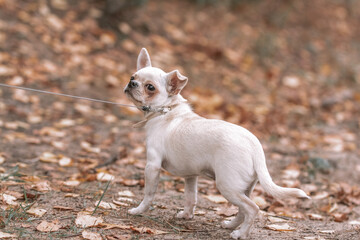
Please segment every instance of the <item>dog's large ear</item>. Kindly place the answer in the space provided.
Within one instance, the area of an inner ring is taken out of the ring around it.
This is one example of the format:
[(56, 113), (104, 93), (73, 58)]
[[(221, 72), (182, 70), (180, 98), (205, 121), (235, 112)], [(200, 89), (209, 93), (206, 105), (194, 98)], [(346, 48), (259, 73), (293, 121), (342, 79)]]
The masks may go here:
[(184, 87), (187, 84), (188, 78), (180, 74), (181, 73), (177, 70), (175, 70), (171, 72), (166, 74), (167, 91), (168, 91), (170, 95), (175, 95), (179, 93)]
[(138, 71), (143, 68), (147, 67), (151, 67), (151, 62), (150, 57), (146, 49), (144, 48), (142, 48), (138, 56), (137, 63), (137, 71)]

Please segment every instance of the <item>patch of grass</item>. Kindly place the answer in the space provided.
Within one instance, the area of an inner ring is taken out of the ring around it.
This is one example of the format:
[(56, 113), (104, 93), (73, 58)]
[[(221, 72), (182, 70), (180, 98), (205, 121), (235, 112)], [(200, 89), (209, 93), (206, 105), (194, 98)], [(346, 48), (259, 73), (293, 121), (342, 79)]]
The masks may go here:
[(111, 182), (111, 180), (109, 180), (106, 185), (105, 188), (106, 189), (104, 189), (99, 201), (98, 202), (98, 203), (95, 208), (92, 214), (93, 215), (94, 215), (104, 196)]
[(14, 168), (8, 169), (10, 170), (6, 173), (0, 175), (0, 182), (3, 181), (10, 181), (21, 182), (25, 182), (21, 179), (18, 178), (22, 176), (21, 172), (20, 174), (19, 171), (19, 166), (15, 166)]

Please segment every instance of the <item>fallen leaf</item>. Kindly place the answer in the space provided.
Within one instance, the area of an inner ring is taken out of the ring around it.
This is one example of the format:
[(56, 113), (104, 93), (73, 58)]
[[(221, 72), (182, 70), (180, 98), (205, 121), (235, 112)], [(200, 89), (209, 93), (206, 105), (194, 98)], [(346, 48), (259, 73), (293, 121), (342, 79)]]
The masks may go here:
[(99, 201), (98, 201), (94, 203), (94, 205), (99, 207), (99, 208), (108, 210), (111, 209), (117, 209), (116, 205), (115, 205), (112, 203), (110, 203), (102, 201), (99, 204)]
[(135, 186), (139, 184), (140, 182), (139, 180), (133, 179), (123, 179), (120, 181), (123, 185), (128, 186)]
[(85, 212), (79, 212), (75, 221), (75, 224), (79, 227), (85, 228), (90, 227), (98, 226), (99, 224), (103, 223), (103, 219), (100, 217), (96, 217), (92, 216)]
[(56, 137), (60, 138), (65, 136), (67, 134), (63, 131), (60, 131), (54, 128), (50, 127), (45, 127), (43, 128), (39, 131), (40, 135), (50, 136), (52, 137)]
[(84, 239), (93, 240), (102, 240), (102, 238), (100, 234), (95, 232), (92, 232), (85, 230), (82, 232), (82, 236)]
[(41, 153), (43, 154), (39, 157), (40, 161), (48, 163), (58, 163), (58, 159), (56, 155), (52, 153), (48, 152), (43, 152), (45, 153)]
[(146, 227), (132, 227), (131, 225), (130, 229), (134, 231), (142, 234), (143, 233), (153, 234), (155, 235), (166, 234), (167, 232), (159, 230), (153, 229)]
[(257, 196), (253, 198), (253, 200), (260, 209), (264, 209), (270, 205), (265, 199), (265, 198), (261, 196)]
[(333, 213), (332, 216), (334, 217), (334, 221), (338, 222), (342, 222), (348, 219), (348, 215), (345, 213)]
[(125, 191), (121, 191), (117, 193), (118, 196), (125, 197), (134, 197), (135, 196), (133, 192), (132, 194), (132, 192), (128, 190), (123, 190)]
[(105, 229), (112, 229), (116, 228), (124, 230), (126, 230), (130, 229), (130, 226), (126, 225), (113, 224), (105, 223), (100, 223), (99, 226), (101, 227), (105, 227)]
[(47, 211), (44, 209), (37, 208), (35, 207), (31, 207), (30, 209), (26, 211), (28, 214), (33, 215), (37, 217), (41, 217), (46, 214)]
[(97, 175), (97, 180), (100, 181), (110, 181), (114, 179), (115, 177), (112, 175), (108, 173), (103, 172), (99, 172)]
[(113, 202), (115, 204), (119, 206), (123, 206), (127, 207), (131, 205), (130, 204), (125, 202), (118, 201), (114, 199)]
[(318, 236), (307, 236), (305, 237), (304, 238), (304, 239), (311, 240), (325, 240), (325, 238)]
[(296, 88), (299, 87), (300, 83), (300, 81), (298, 77), (296, 76), (285, 76), (283, 79), (283, 84), (288, 87), (292, 88)]
[(360, 219), (358, 220), (354, 220), (347, 222), (351, 225), (360, 225)]
[(74, 210), (74, 209), (70, 207), (61, 206), (55, 205), (57, 206), (53, 206), (53, 209), (66, 211), (67, 210)]
[(330, 234), (334, 234), (335, 232), (335, 230), (321, 230), (318, 232), (323, 233)]
[(82, 142), (81, 143), (81, 147), (86, 151), (92, 153), (100, 153), (101, 151), (101, 149), (96, 147), (92, 147), (90, 143), (84, 141)]
[(315, 220), (324, 220), (324, 217), (318, 214), (311, 213), (307, 213), (309, 214), (305, 214), (310, 218), (308, 219)]
[(75, 198), (80, 196), (80, 194), (71, 193), (67, 193), (66, 192), (65, 197), (74, 197)]
[(204, 198), (208, 199), (208, 200), (213, 202), (216, 203), (227, 203), (228, 201), (221, 195), (204, 195)]
[(218, 208), (216, 212), (216, 213), (221, 216), (225, 216), (228, 217), (236, 215), (238, 211), (238, 207), (236, 207), (232, 205), (233, 206), (227, 207), (229, 206)]
[(16, 197), (8, 194), (3, 193), (2, 195), (1, 193), (1, 198), (3, 202), (9, 205), (13, 206), (17, 206), (19, 204), (16, 202), (17, 198)]
[(53, 232), (58, 231), (61, 227), (58, 220), (55, 220), (51, 222), (48, 222), (44, 220), (45, 221), (43, 221), (35, 228), (39, 231), (44, 232)]
[(59, 165), (63, 167), (67, 167), (72, 165), (72, 159), (67, 157), (61, 157), (58, 161)]
[(278, 231), (293, 231), (297, 229), (292, 227), (291, 226), (287, 224), (289, 223), (285, 223), (281, 224), (274, 224), (266, 225), (266, 228), (271, 230)]
[(18, 236), (16, 234), (12, 234), (8, 233), (0, 232), (0, 239), (15, 238)]
[(65, 181), (62, 183), (66, 186), (73, 187), (79, 186), (80, 185), (80, 181), (76, 180), (67, 180), (69, 181)]
[(36, 189), (38, 191), (43, 192), (47, 192), (52, 190), (52, 189), (49, 182), (45, 180), (41, 180), (43, 181), (40, 181), (36, 183), (34, 184), (36, 185), (32, 185), (32, 188)]
[(329, 196), (329, 193), (325, 191), (320, 192), (316, 193), (316, 195), (310, 197), (314, 200), (318, 200), (326, 198)]
[(288, 220), (285, 220), (285, 219), (274, 216), (268, 216), (267, 219), (272, 223), (276, 223), (285, 222)]
[(62, 119), (57, 123), (55, 125), (56, 127), (61, 128), (69, 127), (74, 126), (76, 122), (72, 119)]

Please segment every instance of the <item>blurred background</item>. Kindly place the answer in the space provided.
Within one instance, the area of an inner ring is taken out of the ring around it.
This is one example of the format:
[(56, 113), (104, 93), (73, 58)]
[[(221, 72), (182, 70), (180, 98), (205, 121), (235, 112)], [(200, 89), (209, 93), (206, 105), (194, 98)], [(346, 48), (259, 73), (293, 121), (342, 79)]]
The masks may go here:
[[(261, 140), (267, 154), (270, 171), (282, 185), (299, 186), (312, 195), (324, 190), (328, 194), (322, 198), (346, 206), (347, 210), (338, 210), (351, 219), (360, 218), (360, 149), (359, 134), (360, 116), (360, 2), (355, 0), (325, 0), (307, 1), (285, 0), (186, 0), (160, 1), (142, 0), (38, 0), (0, 0), (0, 81), (4, 83), (125, 103), (129, 103), (123, 93), (123, 89), (136, 69), (136, 59), (141, 48), (145, 47), (149, 51), (153, 65), (168, 72), (177, 69), (190, 80), (183, 93), (198, 114), (210, 118), (219, 118), (246, 127)], [(9, 159), (30, 158), (50, 147), (59, 152), (67, 152), (76, 158), (78, 149), (69, 143), (85, 140), (94, 145), (100, 145), (104, 152), (120, 152), (116, 144), (135, 147), (142, 145), (141, 133), (128, 127), (142, 117), (138, 111), (110, 106), (1, 88), (0, 93), (0, 123), (2, 139), (0, 152), (6, 153)], [(21, 137), (16, 132), (37, 136), (48, 135), (40, 131), (49, 125), (60, 131), (69, 131), (56, 125), (60, 119), (75, 119), (71, 136), (63, 139), (63, 149), (50, 140), (29, 146), (29, 137)], [(284, 169), (296, 171), (295, 177), (275, 174)], [(24, 150), (12, 151), (17, 138), (26, 139), (17, 146), (24, 146)], [(104, 160), (109, 156), (105, 154), (99, 157)], [(127, 150), (127, 157), (134, 153)], [(328, 217), (333, 213), (324, 211)], [(145, 161), (144, 157), (138, 157), (141, 161)]]

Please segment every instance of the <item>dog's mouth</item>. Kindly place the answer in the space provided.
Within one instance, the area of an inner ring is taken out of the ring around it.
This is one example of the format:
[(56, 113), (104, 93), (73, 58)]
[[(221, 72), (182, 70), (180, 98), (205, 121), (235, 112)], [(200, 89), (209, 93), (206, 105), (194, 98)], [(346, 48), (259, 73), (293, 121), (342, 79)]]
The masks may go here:
[(141, 100), (140, 102), (138, 99), (137, 100), (130, 89), (126, 88), (124, 91), (128, 98), (138, 107), (142, 107), (144, 105)]

